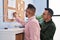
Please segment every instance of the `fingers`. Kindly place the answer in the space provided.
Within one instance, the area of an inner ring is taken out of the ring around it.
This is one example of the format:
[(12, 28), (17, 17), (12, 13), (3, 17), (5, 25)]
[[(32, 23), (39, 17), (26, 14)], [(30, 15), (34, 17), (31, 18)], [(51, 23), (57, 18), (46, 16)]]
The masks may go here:
[(15, 11), (13, 14), (13, 17), (16, 17), (17, 15), (17, 13)]

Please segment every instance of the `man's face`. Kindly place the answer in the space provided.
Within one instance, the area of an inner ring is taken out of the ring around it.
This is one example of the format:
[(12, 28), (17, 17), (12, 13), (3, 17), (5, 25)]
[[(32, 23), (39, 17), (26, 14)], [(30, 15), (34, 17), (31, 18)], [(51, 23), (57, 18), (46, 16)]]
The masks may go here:
[(26, 17), (31, 16), (33, 12), (32, 13), (31, 9), (26, 9)]
[(49, 10), (45, 10), (43, 13), (43, 19), (46, 20), (47, 20), (51, 17), (48, 11)]

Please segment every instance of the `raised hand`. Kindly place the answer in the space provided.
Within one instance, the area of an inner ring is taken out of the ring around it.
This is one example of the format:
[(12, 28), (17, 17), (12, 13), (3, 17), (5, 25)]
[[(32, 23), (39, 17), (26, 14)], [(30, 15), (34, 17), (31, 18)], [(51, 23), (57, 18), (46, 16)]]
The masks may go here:
[(13, 17), (17, 17), (18, 15), (15, 11), (13, 14)]

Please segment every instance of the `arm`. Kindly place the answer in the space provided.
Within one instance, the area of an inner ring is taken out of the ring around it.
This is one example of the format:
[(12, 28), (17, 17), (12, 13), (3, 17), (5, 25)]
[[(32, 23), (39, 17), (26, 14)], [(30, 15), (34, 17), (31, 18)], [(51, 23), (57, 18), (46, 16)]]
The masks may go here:
[(24, 20), (20, 19), (20, 18), (16, 12), (14, 12), (13, 15), (15, 17), (16, 21), (17, 21), (23, 25), (23, 27), (26, 23), (25, 24)]
[(29, 24), (29, 30), (30, 36), (30, 40), (36, 40), (40, 39), (40, 25), (38, 28), (38, 24), (37, 24), (34, 22), (33, 22)]
[(24, 20), (20, 19), (20, 17), (16, 17), (16, 21), (20, 23), (24, 26), (26, 23)]

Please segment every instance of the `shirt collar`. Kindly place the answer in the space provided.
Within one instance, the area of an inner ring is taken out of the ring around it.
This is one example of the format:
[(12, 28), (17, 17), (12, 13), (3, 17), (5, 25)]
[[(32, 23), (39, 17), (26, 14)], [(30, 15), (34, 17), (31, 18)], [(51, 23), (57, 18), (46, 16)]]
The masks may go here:
[(52, 18), (50, 21), (46, 22), (44, 20), (44, 23), (48, 23), (52, 22)]

